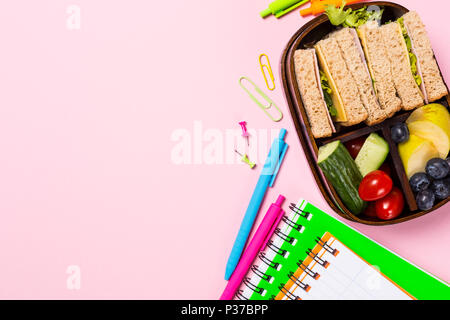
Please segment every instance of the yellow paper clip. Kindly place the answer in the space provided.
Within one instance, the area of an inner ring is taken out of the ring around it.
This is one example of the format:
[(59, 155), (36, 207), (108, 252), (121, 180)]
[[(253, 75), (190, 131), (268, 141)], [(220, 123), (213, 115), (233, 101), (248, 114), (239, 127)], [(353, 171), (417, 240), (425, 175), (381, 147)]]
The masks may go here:
[[(272, 100), (256, 85), (253, 81), (246, 77), (241, 77), (239, 81), (240, 85), (247, 93), (250, 97), (265, 113), (271, 120), (275, 122), (279, 122), (283, 117), (283, 113), (282, 112)], [(242, 80), (245, 80), (249, 82), (253, 85), (255, 91), (265, 100), (267, 104), (265, 104), (260, 101), (243, 85)], [(275, 119), (267, 110), (271, 109), (271, 107), (274, 107), (279, 113), (279, 117)]]
[[(267, 55), (263, 53), (259, 57), (259, 62), (262, 74), (263, 74), (266, 85), (269, 90), (272, 91), (275, 89), (275, 85), (273, 72), (271, 67), (269, 59)], [(271, 80), (271, 86), (269, 83), (268, 79), (266, 75), (266, 70)], [(263, 61), (264, 56), (265, 57), (267, 61), (266, 65)]]

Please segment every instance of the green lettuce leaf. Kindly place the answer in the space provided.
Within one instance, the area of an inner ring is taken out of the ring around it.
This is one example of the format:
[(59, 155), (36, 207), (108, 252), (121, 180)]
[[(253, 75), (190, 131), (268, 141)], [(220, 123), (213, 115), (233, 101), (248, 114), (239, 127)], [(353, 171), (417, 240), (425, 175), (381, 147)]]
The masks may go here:
[(330, 86), (329, 85), (328, 80), (324, 72), (322, 71), (320, 71), (321, 81), (321, 85), (323, 90), (330, 94), (332, 93), (332, 90)]
[(417, 59), (416, 55), (413, 53), (412, 46), (411, 38), (409, 36), (405, 26), (403, 17), (398, 19), (398, 23), (400, 24), (402, 32), (408, 51), (411, 69), (412, 74), (418, 86), (420, 87), (422, 83), (422, 79), (418, 72)]
[(337, 116), (337, 111), (335, 107), (334, 106), (331, 96), (325, 90), (324, 92), (324, 96), (326, 104), (328, 108), (329, 112), (332, 118)]
[(382, 9), (378, 11), (368, 11), (367, 8), (368, 7), (364, 7), (360, 9), (352, 12), (350, 14), (347, 18), (344, 24), (345, 27), (351, 27), (356, 28), (363, 25), (369, 21), (373, 21), (374, 20), (380, 21), (381, 20), (384, 9)]
[(337, 111), (333, 103), (332, 96), (331, 98), (332, 90), (329, 84), (328, 79), (323, 71), (320, 70), (320, 75), (321, 87), (323, 91), (326, 104), (330, 114), (333, 118), (337, 116)]
[(355, 28), (361, 26), (369, 21), (376, 20), (380, 21), (383, 15), (384, 9), (377, 11), (368, 11), (366, 6), (353, 12), (351, 8), (344, 11), (345, 4), (344, 0), (340, 9), (333, 5), (328, 5), (325, 11), (331, 23), (336, 26), (352, 27)]
[(350, 9), (344, 11), (345, 4), (346, 4), (345, 0), (344, 0), (340, 8), (337, 8), (337, 7), (333, 5), (329, 5), (325, 8), (325, 12), (327, 15), (331, 23), (336, 26), (342, 25), (346, 20), (350, 14), (352, 10)]

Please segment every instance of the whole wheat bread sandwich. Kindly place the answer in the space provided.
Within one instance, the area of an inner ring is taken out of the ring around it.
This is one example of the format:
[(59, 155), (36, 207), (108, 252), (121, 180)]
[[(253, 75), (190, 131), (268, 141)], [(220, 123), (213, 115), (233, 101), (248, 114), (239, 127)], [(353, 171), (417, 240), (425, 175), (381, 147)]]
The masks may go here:
[(412, 55), (414, 55), (413, 59), (417, 60), (417, 67), (419, 78), (420, 76), (421, 87), (426, 103), (433, 102), (440, 99), (448, 94), (448, 89), (445, 84), (434, 56), (430, 41), (426, 31), (425, 26), (417, 12), (411, 11), (398, 20), (401, 27), (402, 27), (406, 44)]
[[(314, 49), (307, 49), (303, 50), (297, 50), (294, 54), (294, 61), (296, 78), (303, 105), (305, 109), (314, 138), (323, 138), (332, 136), (333, 133), (336, 132), (330, 112), (327, 104), (321, 82), (321, 78), (316, 54)], [(332, 107), (332, 102), (329, 102), (330, 107)]]
[(371, 77), (375, 92), (381, 107), (385, 112), (388, 118), (392, 117), (394, 114), (402, 109), (402, 103), (395, 88), (391, 65), (386, 47), (384, 44), (382, 32), (377, 21), (371, 21), (357, 28), (357, 32), (361, 42), (365, 55), (367, 64)]
[(365, 107), (360, 95), (357, 82), (350, 71), (337, 41), (334, 37), (329, 37), (318, 42), (315, 46), (321, 70), (327, 79), (330, 86), (333, 103), (337, 112), (335, 120), (344, 126), (353, 126), (369, 119), (369, 114)]
[(420, 88), (420, 77), (416, 68), (412, 68), (410, 54), (402, 32), (402, 28), (399, 22), (395, 21), (384, 25), (380, 27), (385, 45), (391, 65), (395, 88), (402, 102), (402, 108), (405, 110), (412, 110), (424, 105), (424, 96)]
[(384, 121), (388, 116), (384, 109), (380, 105), (376, 96), (373, 84), (364, 53), (356, 31), (354, 28), (344, 28), (329, 35), (329, 37), (336, 40), (338, 44), (348, 69), (354, 80), (357, 86), (362, 103), (368, 114), (368, 117), (365, 122), (370, 126), (378, 124)]

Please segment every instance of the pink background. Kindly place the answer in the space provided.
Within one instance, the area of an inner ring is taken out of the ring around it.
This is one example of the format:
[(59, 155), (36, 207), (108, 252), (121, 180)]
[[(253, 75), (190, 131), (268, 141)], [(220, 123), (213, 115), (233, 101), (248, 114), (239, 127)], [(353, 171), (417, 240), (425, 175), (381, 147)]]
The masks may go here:
[[(194, 121), (200, 121), (204, 129), (239, 129), (237, 121), (246, 120), (250, 129), (287, 129), (290, 148), (274, 188), (269, 191), (262, 208), (263, 213), (281, 192), (291, 201), (304, 197), (332, 214), (314, 182), (293, 126), (281, 88), (278, 67), (282, 51), (290, 38), (307, 20), (299, 17), (298, 10), (280, 20), (259, 18), (258, 13), (268, 5), (268, 0), (187, 1), (107, 0), (17, 0), (3, 4), (0, 13), (2, 48), (0, 84), (0, 196), (0, 298), (31, 298), (90, 299), (94, 298), (183, 299), (217, 299), (226, 284), (223, 278), (227, 258), (260, 170), (251, 171), (243, 164), (173, 164), (171, 153), (176, 143), (170, 139), (174, 131), (184, 128), (193, 134)], [(448, 252), (450, 220), (449, 205), (432, 214), (405, 224), (386, 227), (353, 226), (393, 250), (446, 281), (450, 281), (450, 259)], [(449, 1), (397, 0), (403, 5), (419, 11), (427, 26), (444, 75), (450, 74), (450, 44), (447, 40)], [(274, 68), (277, 89), (269, 94), (283, 110), (285, 117), (280, 123), (272, 123), (244, 93), (236, 81), (244, 74), (264, 88), (257, 58), (263, 52), (268, 55)], [(66, 28), (67, 8), (72, 3), (81, 7), (81, 29), (71, 31)], [(75, 264), (81, 268), (81, 289), (72, 291), (67, 288), (67, 267)], [(232, 146), (223, 151), (228, 154)]]

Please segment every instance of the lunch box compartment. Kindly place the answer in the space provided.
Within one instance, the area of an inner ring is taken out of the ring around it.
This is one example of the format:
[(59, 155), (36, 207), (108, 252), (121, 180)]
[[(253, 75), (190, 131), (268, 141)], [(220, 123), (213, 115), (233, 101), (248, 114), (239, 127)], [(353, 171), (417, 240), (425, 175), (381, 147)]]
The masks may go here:
[[(370, 127), (364, 124), (348, 127), (336, 126), (337, 132), (330, 138), (317, 139), (313, 137), (310, 125), (301, 99), (296, 80), (293, 55), (296, 49), (312, 48), (320, 40), (336, 28), (330, 23), (326, 15), (321, 15), (304, 25), (290, 40), (283, 54), (281, 68), (283, 87), (295, 127), (314, 177), (325, 199), (335, 212), (347, 219), (369, 225), (386, 225), (404, 222), (421, 216), (433, 211), (447, 203), (448, 199), (437, 203), (430, 211), (420, 211), (417, 207), (414, 194), (412, 190), (399, 154), (397, 145), (391, 138), (390, 130), (393, 125), (406, 121), (412, 111), (402, 111), (378, 125)], [(375, 131), (388, 142), (390, 151), (387, 161), (391, 164), (393, 184), (402, 190), (405, 200), (405, 208), (403, 213), (397, 218), (389, 221), (385, 221), (369, 218), (362, 214), (356, 216), (347, 209), (333, 187), (327, 180), (317, 164), (318, 149), (325, 144), (338, 140), (344, 143), (360, 137), (367, 136)], [(384, 7), (382, 22), (394, 21), (409, 11), (401, 5), (389, 2), (370, 2), (355, 4), (348, 6), (354, 10), (367, 6), (373, 5)], [(449, 108), (450, 98), (446, 97), (436, 102)]]

